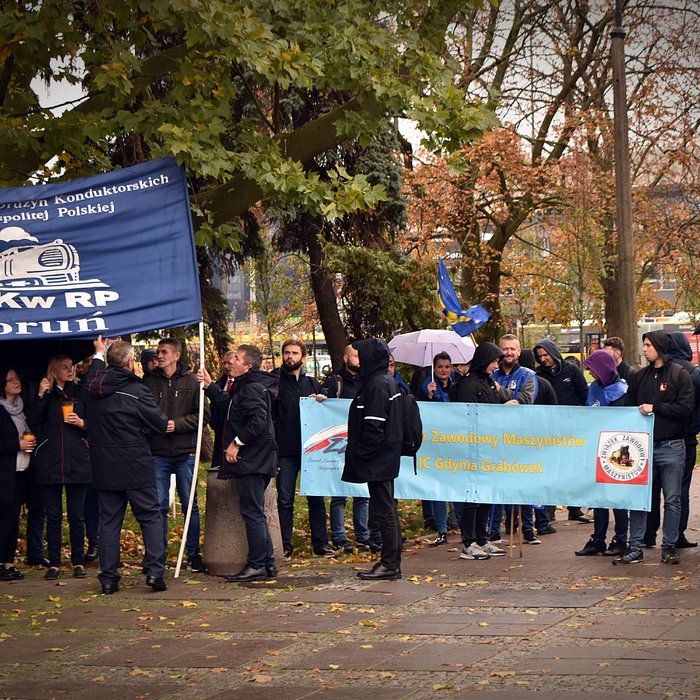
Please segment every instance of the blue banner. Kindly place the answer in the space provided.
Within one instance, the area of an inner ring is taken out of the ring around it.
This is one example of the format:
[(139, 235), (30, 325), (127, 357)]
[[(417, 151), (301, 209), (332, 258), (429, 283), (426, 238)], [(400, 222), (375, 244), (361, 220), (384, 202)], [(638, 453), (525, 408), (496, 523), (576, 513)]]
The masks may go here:
[(99, 334), (112, 337), (131, 332), (184, 325), (201, 321), (202, 315), (193, 233), (184, 172), (173, 159), (162, 159), (96, 176), (54, 184), (0, 189), (0, 340), (56, 337), (94, 337)]
[[(651, 473), (653, 416), (642, 416), (636, 407), (583, 407), (429, 403), (420, 403), (425, 438), (418, 454), (418, 475), (414, 474), (412, 458), (402, 458), (400, 474), (394, 485), (396, 498), (535, 505), (554, 504), (575, 504), (591, 507), (649, 510), (651, 501)], [(347, 436), (347, 416), (350, 400), (329, 399), (321, 403), (311, 399), (301, 399), (302, 440), (301, 493), (307, 495), (368, 496), (366, 486), (345, 483), (341, 480)]]

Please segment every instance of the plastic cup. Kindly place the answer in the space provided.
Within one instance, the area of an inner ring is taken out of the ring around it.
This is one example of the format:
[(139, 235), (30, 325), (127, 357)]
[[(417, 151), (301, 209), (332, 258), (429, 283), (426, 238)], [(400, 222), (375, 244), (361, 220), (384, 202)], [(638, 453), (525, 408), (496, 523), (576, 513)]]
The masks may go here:
[(66, 401), (61, 403), (61, 408), (63, 416), (64, 422), (65, 422), (70, 414), (74, 412), (74, 402)]
[[(30, 431), (24, 431), (22, 437), (22, 439), (35, 441), (36, 439), (35, 435)], [(30, 453), (33, 451), (34, 447), (32, 447), (24, 450), (25, 452)]]

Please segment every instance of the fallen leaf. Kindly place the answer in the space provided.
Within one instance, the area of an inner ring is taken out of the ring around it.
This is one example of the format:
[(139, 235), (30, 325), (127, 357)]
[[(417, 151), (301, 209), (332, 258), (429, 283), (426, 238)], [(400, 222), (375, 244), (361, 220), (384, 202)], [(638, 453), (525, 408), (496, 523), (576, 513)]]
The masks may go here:
[(340, 665), (336, 664), (329, 664), (328, 667), (333, 670), (338, 670), (340, 667)]
[(65, 648), (55, 647), (51, 647), (43, 650), (43, 651), (48, 652), (62, 652), (66, 649)]
[(183, 601), (179, 601), (177, 604), (178, 606), (188, 608), (197, 608), (197, 603), (190, 601), (185, 600)]
[(362, 626), (369, 627), (377, 627), (378, 625), (374, 622), (370, 620), (363, 620), (358, 623)]
[(189, 585), (199, 585), (203, 582), (201, 581), (200, 581), (192, 579), (189, 579), (184, 581), (184, 584)]
[(365, 649), (369, 649), (373, 648), (373, 645), (371, 644), (363, 644), (365, 645), (360, 645), (360, 648)]
[(56, 596), (48, 595), (48, 600), (52, 602), (56, 602), (60, 601), (60, 596)]
[(433, 684), (432, 689), (436, 691), (452, 689), (453, 685), (445, 683), (446, 684)]
[(490, 676), (494, 677), (498, 677), (502, 678), (510, 676), (515, 676), (515, 672), (511, 670), (506, 670), (504, 671), (494, 671), (489, 674)]
[(267, 675), (263, 674), (257, 674), (251, 678), (249, 682), (264, 683), (262, 684), (268, 683), (272, 681), (272, 676)]
[(228, 668), (224, 667), (218, 667), (210, 669), (210, 672), (215, 673), (224, 673), (228, 671)]
[(97, 683), (102, 682), (106, 679), (105, 678), (104, 676), (96, 676), (91, 679), (92, 681)]

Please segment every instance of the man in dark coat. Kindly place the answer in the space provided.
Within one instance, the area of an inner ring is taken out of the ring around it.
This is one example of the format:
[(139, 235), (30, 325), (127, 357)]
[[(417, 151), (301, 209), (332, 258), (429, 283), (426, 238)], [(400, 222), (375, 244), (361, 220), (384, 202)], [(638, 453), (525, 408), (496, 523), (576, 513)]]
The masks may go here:
[[(498, 346), (489, 342), (478, 345), (471, 362), (469, 373), (458, 380), (450, 390), (450, 402), (501, 404), (510, 403), (518, 404), (509, 390), (501, 386), (491, 378), (503, 356)], [(492, 556), (504, 556), (506, 552), (488, 540), (488, 522), (492, 504), (472, 503), (463, 503), (460, 526), (463, 546), (459, 558), (474, 560), (488, 559)], [(529, 529), (525, 534), (532, 536), (532, 520), (530, 516)]]
[(214, 405), (227, 403), (227, 417), (224, 436), (224, 460), (219, 469), (218, 479), (234, 479), (239, 498), (240, 512), (245, 524), (249, 550), (246, 565), (237, 574), (224, 577), (231, 582), (244, 582), (277, 576), (277, 570), (273, 554), (273, 546), (264, 510), (265, 492), (276, 471), (277, 453), (272, 414), (272, 393), (276, 392), (276, 379), (259, 369), (262, 361), (262, 353), (255, 345), (241, 345), (236, 349), (232, 362), (232, 375), (234, 380), (230, 395), (213, 381), (205, 368), (199, 370), (196, 378), (204, 383), (206, 393)]
[[(546, 337), (534, 345), (533, 350), (539, 365), (536, 374), (548, 380), (552, 385), (556, 394), (558, 405), (572, 405), (585, 406), (588, 394), (588, 385), (580, 368), (571, 362), (565, 361), (555, 344)], [(582, 511), (581, 506), (568, 506), (568, 519), (589, 524), (590, 520)], [(551, 512), (552, 518), (555, 513)]]
[(145, 547), (143, 566), (147, 574), (146, 583), (156, 591), (167, 590), (163, 577), (165, 569), (165, 554), (162, 533), (162, 521), (157, 495), (150, 441), (154, 435), (165, 433), (168, 419), (157, 406), (151, 393), (134, 373), (134, 348), (128, 343), (119, 340), (111, 345), (106, 356), (109, 366), (105, 366), (105, 345), (101, 336), (95, 342), (96, 352), (86, 382), (86, 420), (94, 485), (97, 491), (100, 505), (99, 577), (104, 595), (114, 593), (119, 590), (120, 534), (126, 508), (128, 503), (141, 528)]
[[(686, 539), (685, 532), (688, 524), (690, 503), (689, 494), (693, 471), (696, 463), (697, 435), (700, 430), (700, 369), (692, 363), (692, 351), (688, 339), (683, 332), (670, 332), (670, 338), (669, 355), (673, 361), (683, 367), (690, 377), (693, 384), (695, 405), (691, 420), (687, 424), (685, 440), (686, 453), (682, 479), (680, 512), (679, 535), (676, 544), (676, 548), (689, 548), (697, 546), (697, 542), (691, 542)], [(645, 542), (651, 544), (656, 542), (656, 536), (660, 523), (660, 505), (661, 489), (660, 474), (654, 472), (652, 495), (652, 507), (647, 519)]]
[[(198, 478), (194, 472), (199, 422), (200, 400), (204, 400), (195, 377), (181, 361), (182, 345), (177, 339), (164, 338), (159, 341), (157, 352), (157, 367), (143, 379), (144, 384), (152, 393), (157, 405), (169, 418), (166, 434), (154, 437), (151, 446), (154, 462), (157, 489), (163, 522), (163, 537), (167, 553), (169, 499), (171, 478), (174, 474), (182, 512), (188, 511), (193, 479)], [(205, 569), (200, 550), (200, 518), (197, 498), (195, 490), (186, 542), (189, 570), (202, 573)], [(205, 401), (204, 412), (204, 421), (209, 421), (209, 406)]]
[(234, 378), (232, 374), (235, 351), (229, 351), (224, 354), (222, 361), (224, 373), (215, 383), (225, 394), (218, 397), (218, 403), (210, 402), (210, 417), (209, 424), (214, 433), (211, 466), (218, 469), (225, 460), (224, 456), (225, 448), (223, 440), (231, 391), (234, 383)]
[(367, 483), (370, 497), (370, 519), (378, 525), (382, 535), (381, 560), (369, 571), (357, 572), (360, 578), (368, 580), (395, 580), (401, 578), (400, 560), (401, 556), (401, 533), (394, 494), (394, 480), (399, 473), (403, 439), (403, 411), (398, 388), (395, 381), (388, 372), (390, 350), (385, 340), (370, 338), (353, 343), (353, 347), (358, 351), (360, 370), (362, 380), (357, 394), (350, 405), (348, 419), (348, 439), (342, 480), (351, 483)]
[[(654, 415), (652, 473), (658, 474), (664, 499), (663, 537), (661, 559), (662, 563), (677, 565), (679, 561), (676, 549), (679, 530), (682, 475), (684, 470), (686, 429), (694, 408), (693, 386), (689, 374), (678, 364), (671, 359), (670, 350), (671, 340), (668, 332), (662, 331), (653, 331), (643, 335), (643, 354), (649, 364), (630, 377), (626, 405), (638, 407), (642, 415)], [(612, 562), (616, 564), (629, 564), (642, 562), (644, 557), (641, 547), (646, 528), (647, 512), (631, 510), (630, 515), (630, 544), (628, 552)]]

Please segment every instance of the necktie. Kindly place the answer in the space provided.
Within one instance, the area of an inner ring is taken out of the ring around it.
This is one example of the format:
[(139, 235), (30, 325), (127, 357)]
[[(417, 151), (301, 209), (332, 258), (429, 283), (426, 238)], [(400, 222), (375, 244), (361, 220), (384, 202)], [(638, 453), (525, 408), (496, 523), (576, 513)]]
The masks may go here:
[(230, 378), (229, 378), (226, 385), (226, 392), (230, 392), (233, 382), (234, 381)]

